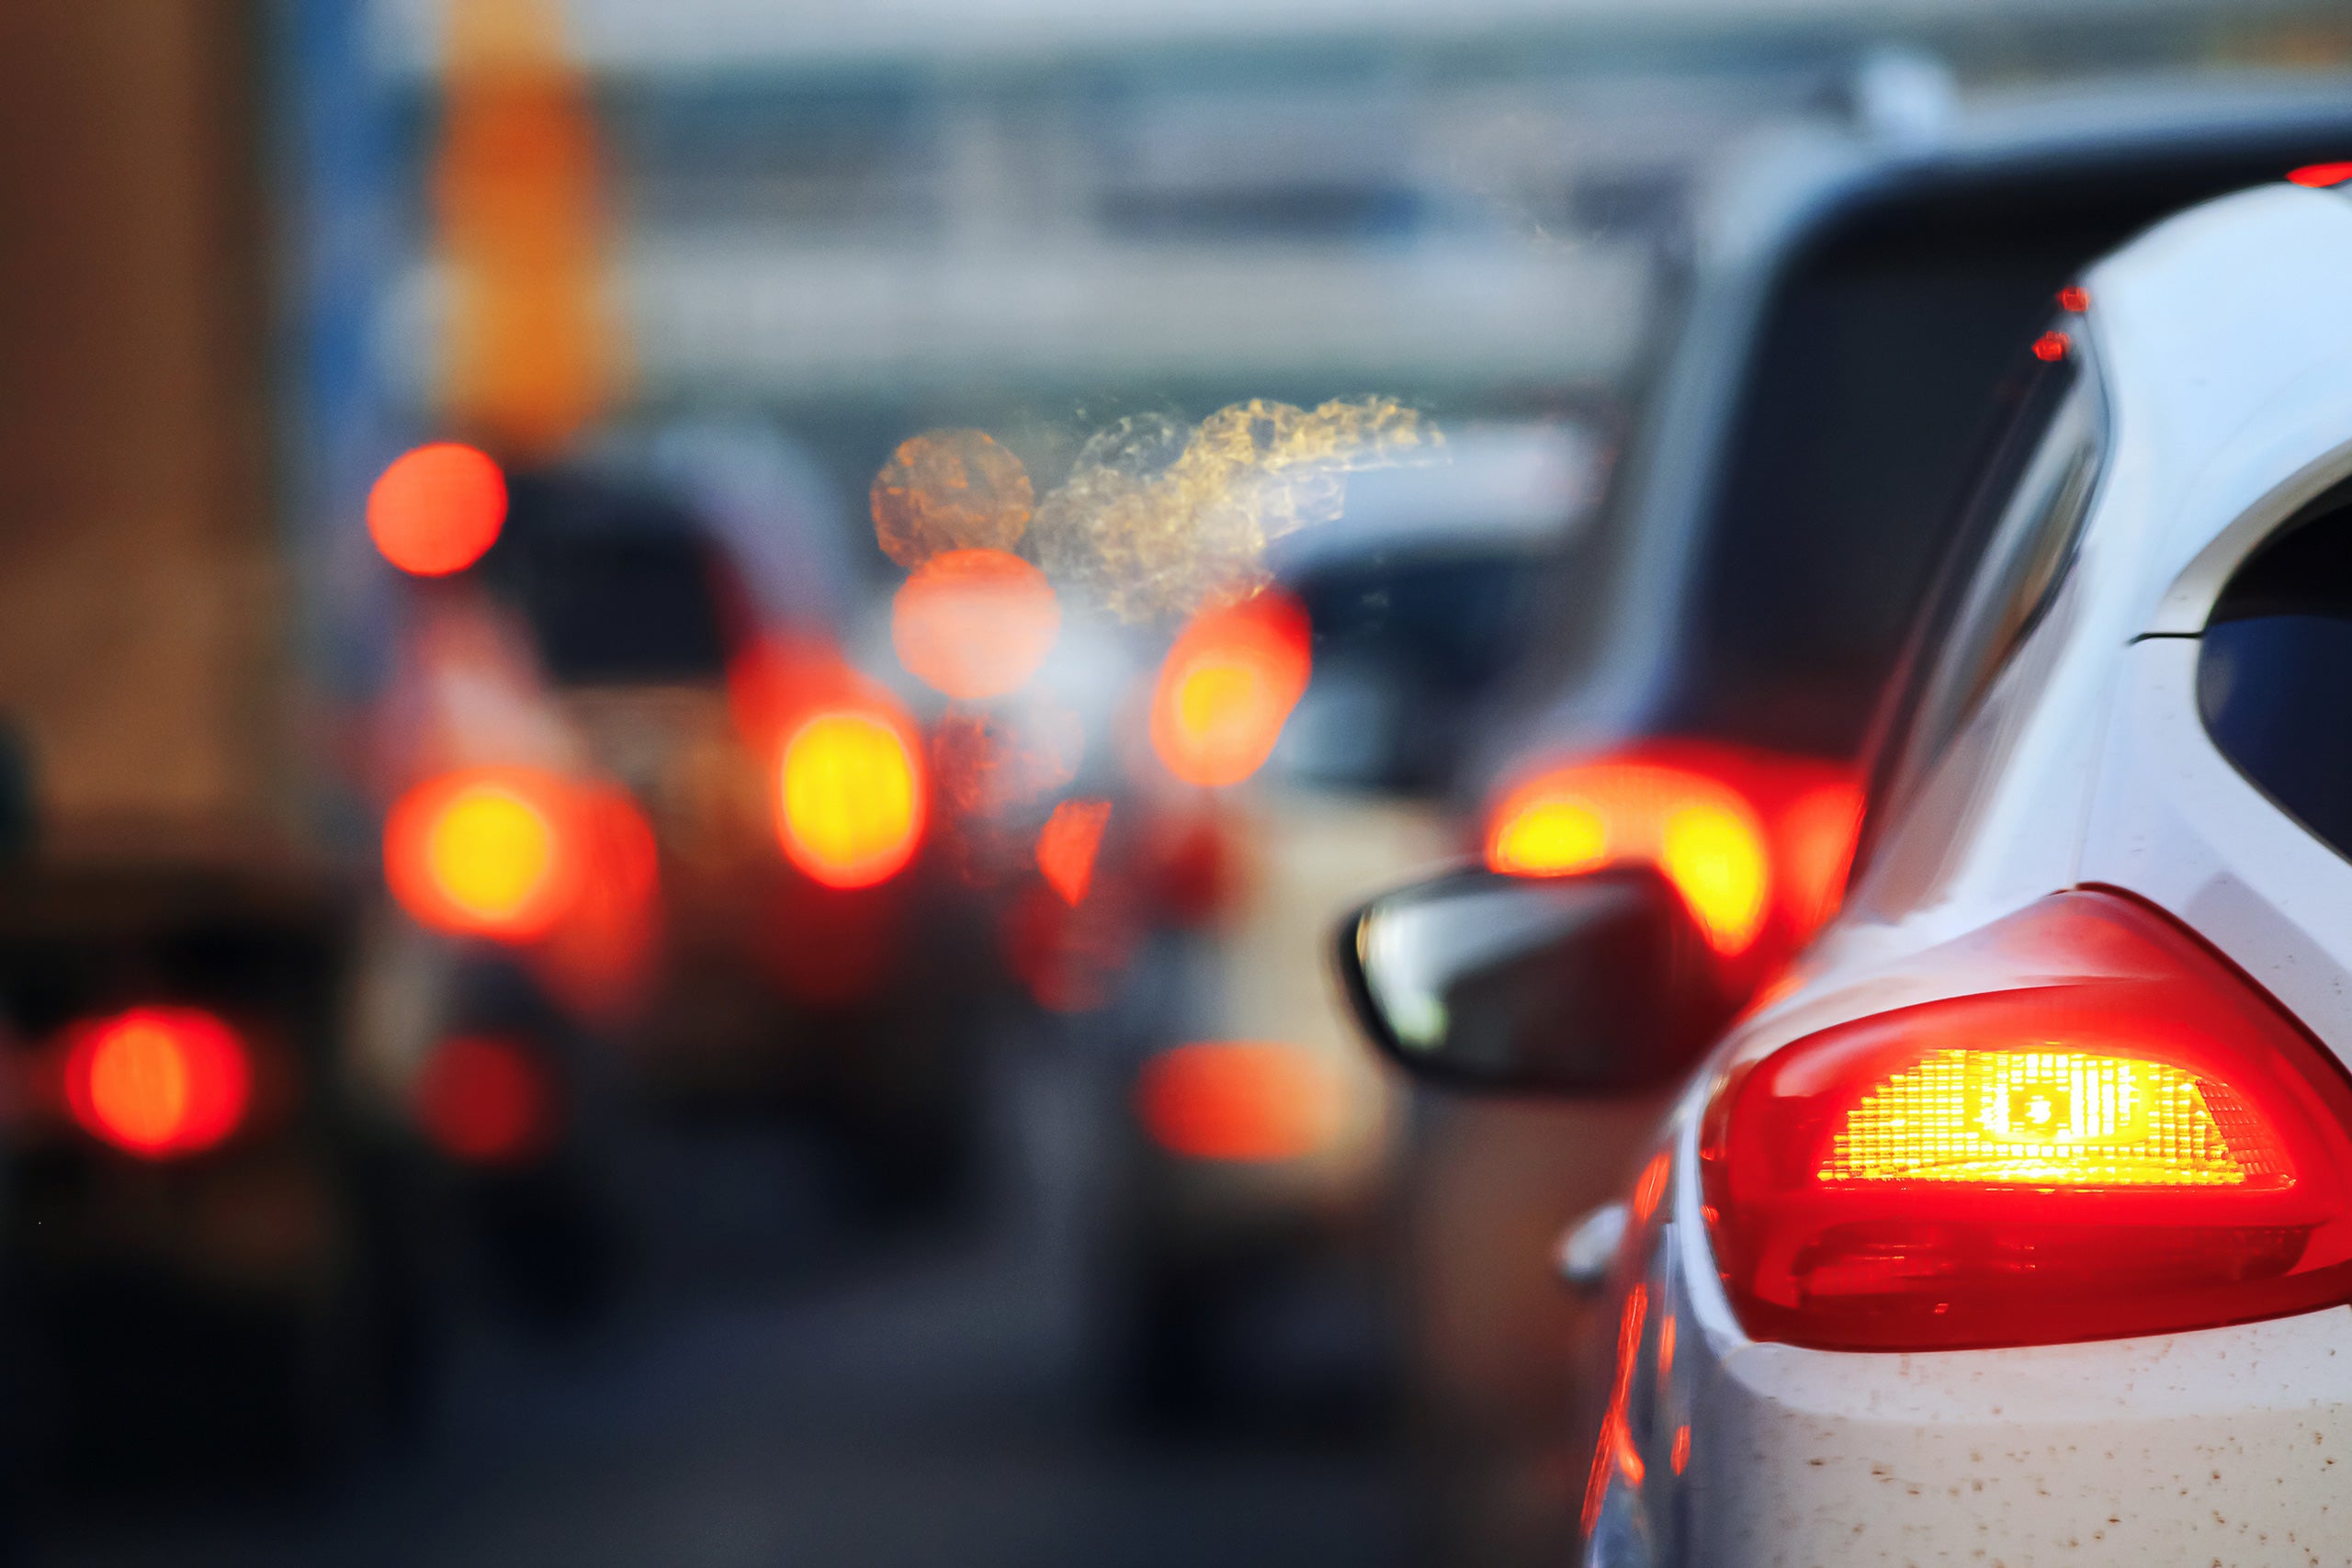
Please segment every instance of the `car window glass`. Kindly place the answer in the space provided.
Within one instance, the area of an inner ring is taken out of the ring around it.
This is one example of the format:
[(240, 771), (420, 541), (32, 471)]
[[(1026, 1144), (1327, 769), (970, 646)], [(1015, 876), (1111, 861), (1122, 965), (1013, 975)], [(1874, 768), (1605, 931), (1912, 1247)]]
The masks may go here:
[(1870, 816), (1874, 821), (1909, 793), (1919, 774), (1949, 744), (2047, 607), (2074, 554), (2087, 510), (2104, 440), (2104, 407), (2094, 379), (2080, 373), (2078, 350), (2034, 372), (2016, 389), (2009, 423), (1994, 446), (1951, 537), (1951, 551), (1913, 637), (1873, 771)]
[(2352, 707), (2352, 481), (2325, 494), (2245, 564), (2222, 592), (2202, 637), (2197, 674), (2199, 714), (2217, 747), (2239, 771), (2296, 820), (2340, 852), (2352, 857), (2352, 729), (2342, 719)]

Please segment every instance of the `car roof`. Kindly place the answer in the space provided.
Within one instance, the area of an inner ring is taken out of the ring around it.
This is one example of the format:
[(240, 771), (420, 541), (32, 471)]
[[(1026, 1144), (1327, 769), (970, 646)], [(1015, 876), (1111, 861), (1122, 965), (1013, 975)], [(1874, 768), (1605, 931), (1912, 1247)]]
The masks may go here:
[(2231, 570), (2267, 536), (2352, 467), (2352, 191), (2277, 185), (2208, 202), (2157, 227), (2090, 273), (2089, 327), (2112, 412), (2115, 439), (2106, 487), (2135, 491), (2139, 513), (2131, 543), (2133, 589), (2146, 601), (2136, 620), (2142, 635), (2195, 635)]

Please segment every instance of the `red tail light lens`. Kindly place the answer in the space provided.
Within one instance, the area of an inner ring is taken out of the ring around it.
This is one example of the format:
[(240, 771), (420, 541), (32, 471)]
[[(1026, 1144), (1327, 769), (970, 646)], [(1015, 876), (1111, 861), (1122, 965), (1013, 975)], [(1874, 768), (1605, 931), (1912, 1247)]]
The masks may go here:
[(1967, 992), (1862, 1018), (1798, 1040), (1728, 1076), (1709, 1107), (1702, 1160), (1709, 1224), (1727, 1291), (1751, 1336), (1833, 1350), (1905, 1350), (2059, 1343), (2188, 1329), (2291, 1314), (2352, 1299), (2352, 1089), (2340, 1067), (2251, 984), (2158, 914), (2114, 895), (2080, 891), (2056, 897), (1929, 956), (1965, 981)]
[(907, 726), (894, 714), (876, 709), (842, 708), (817, 714), (793, 733), (783, 751), (779, 808), (783, 845), (793, 863), (817, 882), (839, 889), (866, 887), (887, 881), (908, 864), (920, 844), (928, 810), (925, 786)]
[(1724, 960), (1787, 955), (1835, 909), (1860, 821), (1860, 793), (1846, 770), (1815, 761), (1690, 741), (1665, 741), (1552, 767), (1528, 777), (1498, 800), (1488, 823), (1485, 858), (1495, 872), (1525, 876), (1566, 875), (1637, 861), (1656, 864), (1682, 895), (1710, 945)]
[(385, 872), (390, 891), (417, 920), (439, 930), (521, 942), (542, 937), (570, 911), (581, 895), (583, 878), (577, 851), (574, 794), (565, 780), (532, 769), (480, 769), (443, 775), (419, 784), (396, 802), (388, 815), (385, 834)]
[(74, 1030), (63, 1066), (67, 1105), (75, 1122), (93, 1136), (144, 1158), (164, 1158), (201, 1152), (227, 1139), (243, 1121), (251, 1100), (252, 1073), (246, 1048), (232, 1027), (200, 1009), (139, 1008)]
[(1250, 599), (1204, 609), (1175, 639), (1162, 663), (1150, 710), (1150, 742), (1164, 766), (1181, 781), (1204, 787), (1224, 787), (1245, 782), (1268, 760), (1311, 676), (1311, 627), (1304, 607), (1279, 590), (1269, 590)]
[(416, 1110), (425, 1132), (458, 1158), (480, 1164), (503, 1164), (529, 1158), (542, 1151), (550, 1139), (553, 1124), (553, 1097), (545, 1070), (534, 1056), (515, 1044), (496, 1038), (467, 1036), (444, 1041), (428, 1058), (416, 1087)]
[(1182, 1045), (1161, 1053), (1145, 1065), (1135, 1089), (1135, 1108), (1152, 1141), (1172, 1154), (1198, 1160), (1259, 1163), (1301, 1158), (1329, 1145), (1340, 1133), (1340, 1087), (1328, 1068), (1305, 1048), (1275, 1042), (1210, 1042)]

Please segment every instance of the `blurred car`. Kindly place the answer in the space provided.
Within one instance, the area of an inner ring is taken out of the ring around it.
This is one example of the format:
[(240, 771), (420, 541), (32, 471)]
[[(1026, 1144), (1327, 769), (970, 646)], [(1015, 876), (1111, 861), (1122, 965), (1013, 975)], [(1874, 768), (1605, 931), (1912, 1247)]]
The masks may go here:
[[(1325, 972), (1322, 932), (1374, 890), (1453, 856), (1459, 833), (1442, 790), (1477, 710), (1524, 653), (1538, 569), (1582, 525), (1600, 456), (1593, 420), (1548, 412), (1539, 416), (1466, 418), (1447, 430), (1441, 460), (1351, 475), (1338, 516), (1277, 540), (1268, 557), (1272, 583), (1257, 601), (1202, 615), (1166, 651), (1154, 696), (1156, 764), (1171, 775), (1220, 781), (1193, 786), (1226, 866), (1220, 897), (1181, 938), (1178, 978), (1128, 1055), (1110, 1280), (1125, 1387), (1148, 1415), (1188, 1418), (1361, 1405), (1388, 1390), (1396, 1342), (1395, 1164), (1405, 1105), (1362, 1051)], [(1245, 693), (1288, 691), (1267, 709), (1246, 766), (1215, 767), (1222, 738), (1251, 729)]]
[(348, 1093), (345, 989), (356, 952), (355, 892), (312, 868), (190, 854), (96, 859), (32, 855), (0, 870), (0, 993), (9, 1077), (6, 1204), (13, 1430), (30, 1457), (121, 1479), (198, 1471), (230, 1461), (306, 1469), (328, 1464), (413, 1403), (428, 1351), (418, 1299), (424, 1244), (398, 1145), (379, 1134)]
[[(403, 942), (434, 949), (420, 1000), (388, 1001), (374, 1054), (387, 1092), (459, 1169), (490, 1258), (552, 1308), (609, 1293), (630, 1247), (694, 1231), (696, 1215), (665, 1210), (637, 1145), (695, 1128), (678, 1160), (797, 1129), (820, 1139), (828, 1157), (816, 1201), (869, 1216), (934, 1212), (963, 1191), (976, 1137), (978, 1038), (995, 985), (974, 907), (924, 844), (932, 804), (921, 736), (886, 688), (853, 671), (824, 630), (773, 625), (730, 543), (663, 488), (596, 471), (540, 471), (511, 475), (498, 542), (460, 575), (417, 583), (402, 674), (384, 709), (385, 775), (399, 782), (386, 819), (385, 875), (409, 922)], [(695, 1209), (690, 1172), (673, 1198)]]
[[(2138, 83), (1944, 102), (1924, 85), (1849, 122), (1789, 127), (1763, 138), (1721, 169), (1697, 203), (1677, 333), (1638, 411), (1599, 525), (1553, 580), (1524, 688), (1487, 716), (1460, 784), (1489, 867), (1543, 876), (1637, 863), (1660, 868), (1699, 911), (1715, 984), (1736, 996), (1765, 983), (1835, 908), (1860, 816), (1860, 758), (1878, 703), (1951, 533), (1971, 455), (2028, 384), (2035, 332), (2083, 265), (2141, 228), (2194, 200), (2339, 158), (2352, 143), (2352, 112), (2339, 85), (2272, 80)], [(1442, 1455), (1477, 1452), (1473, 1434), (1514, 1430), (1539, 1446), (1558, 1438), (1548, 1411), (1573, 1385), (1578, 1305), (1522, 1263), (1532, 1244), (1615, 1189), (1643, 1121), (1598, 1104), (1549, 1111), (1460, 1101), (1432, 1106), (1416, 1147), (1421, 1381), (1457, 1426), (1433, 1446)], [(1539, 1451), (1467, 1462), (1464, 1484), (1490, 1493), (1503, 1472), (1522, 1472), (1532, 1534), (1574, 1502), (1535, 1478), (1566, 1470)], [(1539, 1330), (1561, 1349), (1542, 1371), (1490, 1349)], [(1489, 1521), (1510, 1510), (1486, 1495), (1462, 1511)]]
[[(2326, 718), (2343, 705), (2352, 498), (2352, 197), (2277, 184), (2194, 209), (2091, 269), (2046, 330), (2016, 414), (1980, 470), (1872, 772), (1871, 828), (1848, 906), (1804, 959), (1710, 1048), (1733, 993), (1693, 1006), (1706, 944), (1688, 905), (1646, 866), (1545, 881), (1472, 874), (1374, 904), (1342, 943), (1367, 1020), (1399, 1058), (1479, 1081), (1595, 1092), (1679, 1078), (1696, 1049), (1708, 1066), (1676, 1100), (1633, 1192), (1611, 1284), (1616, 1325), (1583, 1515), (1584, 1561), (1610, 1564), (1850, 1559), (1887, 1540), (1967, 1541), (1994, 1558), (2115, 1562), (2349, 1550), (2328, 1457), (2352, 1410), (2342, 1366), (2352, 1265), (2343, 1187), (2352, 1177), (2352, 1021), (2345, 1013), (2346, 752)], [(2303, 176), (2313, 186), (2352, 182), (2343, 164)]]

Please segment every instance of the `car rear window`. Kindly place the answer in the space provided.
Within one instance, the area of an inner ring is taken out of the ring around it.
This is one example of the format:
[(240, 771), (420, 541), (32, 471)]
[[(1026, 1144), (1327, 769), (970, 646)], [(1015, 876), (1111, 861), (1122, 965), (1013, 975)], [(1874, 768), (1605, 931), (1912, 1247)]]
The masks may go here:
[(2352, 480), (2326, 492), (2245, 563), (2221, 594), (2203, 634), (2198, 671), (2198, 700), (2207, 730), (2224, 757), (2279, 807), (2338, 852), (2352, 858), (2352, 726), (2344, 721), (2352, 709)]
[(2030, 369), (2003, 382), (2000, 397), (2007, 421), (1985, 452), (1967, 502), (1951, 530), (1944, 560), (1898, 668), (1872, 761), (1865, 854), (1874, 828), (1945, 750), (2045, 612), (2074, 558), (2105, 446), (2105, 399), (2083, 351), (2075, 346), (2052, 362), (2033, 357)]
[(719, 552), (691, 516), (664, 501), (572, 475), (515, 475), (507, 528), (488, 559), (489, 576), (530, 625), (548, 676), (560, 685), (712, 682), (723, 677), (732, 640), (727, 575)]

